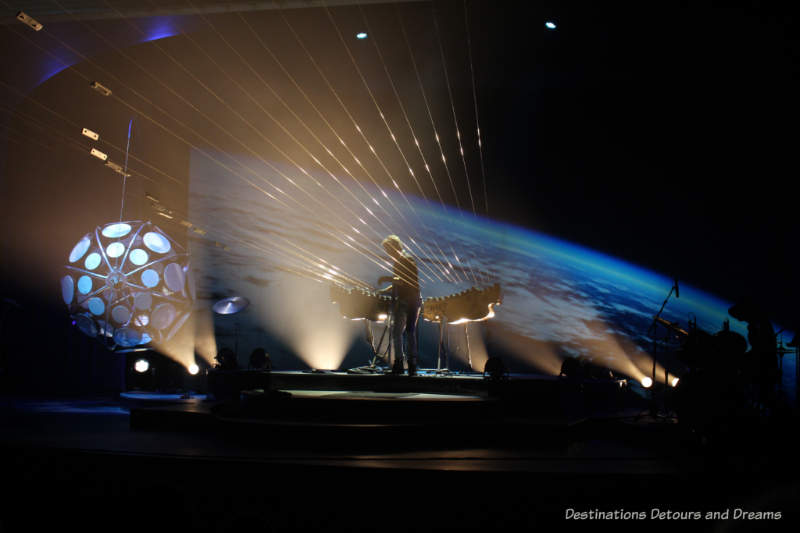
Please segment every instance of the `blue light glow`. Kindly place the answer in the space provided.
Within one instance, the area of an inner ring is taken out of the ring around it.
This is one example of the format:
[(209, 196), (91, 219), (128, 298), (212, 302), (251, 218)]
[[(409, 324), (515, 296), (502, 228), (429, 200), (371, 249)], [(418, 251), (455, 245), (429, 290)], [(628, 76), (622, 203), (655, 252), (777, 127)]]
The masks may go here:
[(87, 294), (91, 292), (92, 286), (92, 279), (88, 276), (84, 275), (79, 278), (78, 285), (78, 289), (81, 294)]
[(361, 40), (366, 39), (368, 35), (367, 34), (366, 32), (360, 32), (356, 34), (356, 38)]
[(547, 21), (545, 24), (545, 25), (548, 29), (553, 30), (557, 27), (555, 23), (551, 21)]
[[(153, 17), (145, 20), (143, 24), (146, 28), (146, 33), (144, 38), (132, 41), (125, 41), (116, 43), (120, 48), (124, 48), (128, 46), (145, 42), (149, 42), (178, 35), (179, 31), (175, 26), (175, 17)], [(74, 65), (75, 61), (71, 58), (67, 59), (52, 57), (47, 57), (41, 66), (42, 75), (33, 85), (31, 88), (36, 87), (44, 83), (64, 70)]]
[(151, 288), (159, 284), (159, 275), (155, 270), (149, 269), (143, 272), (141, 278), (143, 283), (146, 287)]
[(106, 249), (106, 253), (108, 257), (115, 258), (119, 257), (125, 252), (125, 247), (122, 243), (118, 242), (112, 242)]
[(103, 235), (110, 238), (117, 238), (122, 237), (126, 235), (130, 232), (131, 228), (130, 224), (122, 223), (118, 223), (107, 226), (102, 231)]
[(85, 235), (75, 246), (72, 250), (69, 257), (69, 262), (73, 263), (77, 261), (82, 258), (91, 245), (91, 241), (88, 235)]
[(171, 247), (169, 240), (162, 235), (156, 232), (149, 232), (144, 235), (143, 240), (145, 246), (154, 252), (164, 254), (170, 251)]
[(101, 257), (99, 253), (94, 252), (90, 254), (86, 257), (85, 264), (86, 269), (90, 270), (94, 270), (100, 265), (101, 261)]
[(89, 300), (88, 305), (89, 309), (93, 314), (98, 316), (103, 314), (105, 310), (105, 304), (102, 299), (97, 297), (93, 297)]
[(64, 276), (61, 281), (62, 297), (64, 301), (67, 305), (71, 304), (72, 300), (74, 296), (74, 282), (71, 276)]
[(156, 17), (151, 19), (150, 19), (146, 35), (142, 42), (148, 42), (173, 36), (180, 32), (177, 29), (173, 27), (174, 19), (167, 17)]
[(149, 257), (146, 251), (138, 248), (131, 251), (130, 255), (130, 259), (133, 264), (139, 266), (143, 265), (147, 262)]

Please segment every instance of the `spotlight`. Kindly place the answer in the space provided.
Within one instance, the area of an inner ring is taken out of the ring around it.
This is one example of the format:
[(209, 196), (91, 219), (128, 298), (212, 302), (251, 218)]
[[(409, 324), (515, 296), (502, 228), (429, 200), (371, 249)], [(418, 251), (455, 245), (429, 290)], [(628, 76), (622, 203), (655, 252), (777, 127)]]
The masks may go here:
[(90, 84), (91, 88), (104, 96), (110, 96), (112, 93), (112, 91), (98, 82), (96, 81), (95, 81)]
[(140, 359), (135, 362), (134, 369), (139, 373), (144, 373), (148, 371), (150, 366), (149, 362), (145, 359)]
[(671, 385), (673, 388), (677, 386), (679, 382), (679, 378), (677, 377), (673, 377), (671, 381)]
[(103, 161), (107, 161), (108, 157), (107, 154), (104, 153), (94, 148), (92, 148), (90, 152), (91, 155)]
[(641, 381), (641, 385), (645, 388), (649, 388), (652, 386), (653, 382), (651, 378), (649, 377), (644, 377)]
[(356, 34), (356, 38), (360, 40), (366, 39), (368, 35), (367, 34), (366, 32), (360, 32)]
[(86, 128), (82, 128), (82, 135), (83, 135), (90, 138), (94, 140), (99, 140), (99, 134), (90, 130)]
[(199, 367), (196, 363), (192, 363), (188, 368), (188, 372), (192, 375), (197, 375), (199, 371)]
[(28, 15), (22, 11), (19, 11), (16, 16), (16, 18), (27, 25), (32, 28), (36, 31), (40, 31), (44, 26), (36, 20)]
[(388, 318), (388, 314), (384, 313), (382, 313), (377, 316), (378, 320), (381, 321), (385, 320)]
[(556, 24), (555, 23), (551, 21), (547, 21), (546, 23), (545, 21), (545, 25), (548, 29), (553, 30), (557, 28)]

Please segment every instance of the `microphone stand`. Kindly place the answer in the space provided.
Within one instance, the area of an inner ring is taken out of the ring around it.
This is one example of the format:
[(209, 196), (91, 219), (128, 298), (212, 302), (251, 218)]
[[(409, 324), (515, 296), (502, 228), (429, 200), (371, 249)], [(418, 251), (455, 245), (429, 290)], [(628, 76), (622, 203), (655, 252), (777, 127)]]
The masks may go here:
[[(658, 341), (656, 337), (658, 321), (665, 307), (672, 295), (674, 290), (677, 299), (679, 292), (677, 279), (675, 279), (673, 284), (658, 313), (654, 316), (653, 321), (648, 331), (648, 335), (653, 339), (653, 359), (651, 391), (651, 413), (654, 417), (657, 412), (657, 408), (655, 392), (656, 382), (657, 351), (658, 345)], [(666, 382), (665, 386), (669, 385)]]

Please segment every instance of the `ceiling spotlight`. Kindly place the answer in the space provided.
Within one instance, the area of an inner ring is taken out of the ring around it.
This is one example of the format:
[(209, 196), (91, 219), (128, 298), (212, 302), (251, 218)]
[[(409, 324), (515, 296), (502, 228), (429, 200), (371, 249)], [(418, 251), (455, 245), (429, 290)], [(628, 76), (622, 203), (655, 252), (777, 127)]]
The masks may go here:
[(90, 130), (86, 128), (82, 128), (82, 135), (83, 135), (90, 138), (94, 140), (99, 140), (99, 134)]
[(144, 373), (148, 371), (149, 367), (149, 362), (145, 359), (140, 359), (135, 362), (134, 369), (139, 373)]
[(679, 378), (677, 377), (673, 377), (673, 378), (671, 381), (671, 386), (676, 388), (679, 382)]
[(107, 161), (108, 157), (107, 154), (104, 153), (94, 148), (90, 149), (90, 154), (95, 157), (102, 160), (103, 161)]
[(193, 364), (189, 365), (188, 370), (191, 375), (197, 375), (199, 371), (199, 366), (195, 363), (191, 363)]
[(40, 31), (43, 27), (43, 25), (33, 18), (28, 15), (22, 11), (18, 11), (16, 18), (27, 25), (32, 28), (36, 31)]
[(653, 385), (653, 380), (649, 377), (644, 377), (641, 381), (641, 385), (645, 388), (649, 388)]
[(356, 34), (356, 38), (360, 40), (366, 39), (368, 35), (366, 32), (360, 32)]
[(112, 93), (112, 91), (98, 82), (97, 81), (93, 81), (90, 85), (91, 88), (96, 91), (105, 96), (110, 96)]
[(554, 22), (550, 21), (548, 21), (544, 23), (547, 29), (553, 30), (557, 28), (557, 26)]

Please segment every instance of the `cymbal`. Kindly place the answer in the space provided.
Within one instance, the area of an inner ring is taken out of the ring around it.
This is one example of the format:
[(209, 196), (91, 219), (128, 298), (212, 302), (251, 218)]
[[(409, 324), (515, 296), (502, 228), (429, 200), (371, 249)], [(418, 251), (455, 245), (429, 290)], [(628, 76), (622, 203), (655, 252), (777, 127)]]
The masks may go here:
[(671, 322), (661, 317), (657, 317), (656, 320), (667, 328), (671, 329), (677, 333), (688, 336), (688, 332), (683, 329), (676, 323)]
[(215, 303), (212, 307), (213, 311), (217, 314), (224, 315), (234, 314), (239, 312), (246, 308), (249, 304), (249, 300), (240, 296), (234, 296), (232, 297), (224, 298)]

